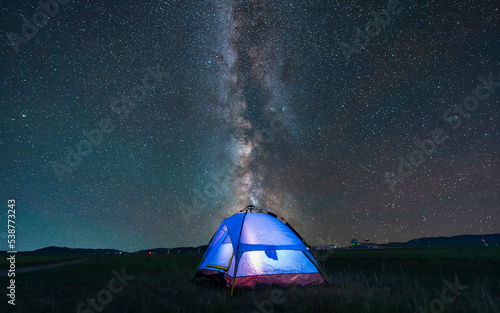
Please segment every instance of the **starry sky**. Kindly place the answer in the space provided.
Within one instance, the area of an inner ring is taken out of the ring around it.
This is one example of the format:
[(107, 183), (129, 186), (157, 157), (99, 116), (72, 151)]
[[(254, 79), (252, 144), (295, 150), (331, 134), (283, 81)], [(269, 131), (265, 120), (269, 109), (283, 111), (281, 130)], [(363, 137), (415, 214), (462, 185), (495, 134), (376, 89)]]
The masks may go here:
[(500, 55), (500, 4), (495, 1), (348, 1), (332, 0), (310, 1), (231, 0), (60, 1), (56, 6), (39, 7), (37, 0), (3, 1), (0, 7), (0, 96), (1, 202), (7, 216), (7, 199), (16, 199), (17, 249), (23, 251), (54, 245), (87, 248), (113, 248), (129, 251), (159, 247), (206, 245), (222, 220), (251, 204), (267, 209), (285, 218), (311, 244), (333, 243), (344, 246), (353, 238), (375, 242), (405, 241), (420, 237), (500, 233)]

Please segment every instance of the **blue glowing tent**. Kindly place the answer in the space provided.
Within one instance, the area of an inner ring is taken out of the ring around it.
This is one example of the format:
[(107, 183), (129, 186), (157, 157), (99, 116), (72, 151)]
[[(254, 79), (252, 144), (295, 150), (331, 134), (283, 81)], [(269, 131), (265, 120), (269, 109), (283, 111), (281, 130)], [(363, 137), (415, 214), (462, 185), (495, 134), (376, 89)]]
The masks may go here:
[(213, 237), (200, 263), (195, 277), (206, 277), (220, 282), (228, 287), (232, 288), (232, 293), (235, 287), (244, 287), (253, 288), (264, 285), (293, 286), (307, 286), (328, 282), (320, 265), (308, 249), (302, 239), (290, 225), (272, 213), (255, 212), (255, 207), (249, 206), (240, 212), (224, 220)]

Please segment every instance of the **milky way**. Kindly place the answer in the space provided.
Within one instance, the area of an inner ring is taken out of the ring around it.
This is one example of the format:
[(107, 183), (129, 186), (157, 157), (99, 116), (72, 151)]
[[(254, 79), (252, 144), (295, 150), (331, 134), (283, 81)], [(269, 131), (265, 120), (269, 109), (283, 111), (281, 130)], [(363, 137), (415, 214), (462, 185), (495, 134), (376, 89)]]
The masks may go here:
[[(421, 237), (500, 232), (500, 109), (500, 60), (499, 3), (492, 1), (447, 0), (439, 1), (310, 1), (218, 0), (208, 1), (154, 0), (113, 2), (92, 0), (67, 2), (45, 20), (32, 21), (32, 17), (45, 14), (35, 1), (2, 2), (0, 9), (0, 146), (1, 150), (0, 205), (6, 208), (8, 199), (16, 199), (18, 250), (29, 250), (53, 245), (73, 247), (114, 248), (133, 251), (155, 247), (193, 246), (207, 244), (222, 220), (251, 204), (268, 209), (285, 218), (311, 244), (347, 244), (353, 238), (375, 242), (405, 241)], [(465, 102), (484, 81), (492, 86), (479, 88), (479, 105)], [(439, 141), (440, 128), (448, 139)], [(63, 172), (60, 178), (53, 165)], [(387, 177), (398, 183), (389, 185)], [(406, 172), (398, 170), (403, 162)]]
[[(249, 204), (266, 207), (270, 209), (281, 207), (279, 190), (270, 190), (265, 188), (266, 174), (266, 144), (283, 130), (283, 122), (285, 106), (284, 100), (285, 89), (278, 79), (283, 61), (282, 50), (277, 32), (277, 9), (271, 1), (251, 1), (247, 3), (239, 1), (221, 1), (216, 4), (220, 24), (219, 47), (224, 61), (220, 68), (223, 73), (220, 83), (220, 104), (225, 107), (224, 117), (230, 125), (233, 135), (232, 141), (233, 151), (231, 172), (227, 173), (233, 177), (233, 199), (231, 207), (242, 208)], [(280, 124), (271, 124), (270, 121), (278, 121)]]

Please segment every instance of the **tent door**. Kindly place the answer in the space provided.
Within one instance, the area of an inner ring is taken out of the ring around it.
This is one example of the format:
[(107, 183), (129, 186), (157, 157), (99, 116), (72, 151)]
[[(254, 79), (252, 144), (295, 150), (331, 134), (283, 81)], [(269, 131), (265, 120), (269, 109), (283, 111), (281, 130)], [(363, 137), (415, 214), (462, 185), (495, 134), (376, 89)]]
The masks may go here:
[(227, 266), (216, 265), (210, 264), (205, 267), (209, 267), (219, 269), (225, 271), (223, 272), (227, 272), (231, 264), (234, 254), (234, 252), (233, 252), (228, 262)]

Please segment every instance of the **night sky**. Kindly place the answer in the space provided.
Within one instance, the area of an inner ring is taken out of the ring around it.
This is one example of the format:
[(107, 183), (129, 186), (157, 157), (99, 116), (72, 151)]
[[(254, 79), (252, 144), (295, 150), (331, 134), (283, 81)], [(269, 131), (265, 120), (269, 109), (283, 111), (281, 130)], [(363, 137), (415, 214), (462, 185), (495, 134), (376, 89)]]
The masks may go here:
[(285, 218), (311, 244), (333, 243), (344, 246), (353, 238), (382, 243), (422, 237), (500, 233), (500, 4), (496, 1), (273, 1), (269, 0), (165, 1), (65, 1), (43, 8), (33, 0), (1, 2), (0, 11), (0, 92), (1, 206), (7, 215), (7, 199), (16, 199), (16, 249), (31, 250), (53, 245), (86, 248), (114, 248), (129, 251), (159, 247), (206, 245), (223, 219), (251, 204), (265, 208)]

